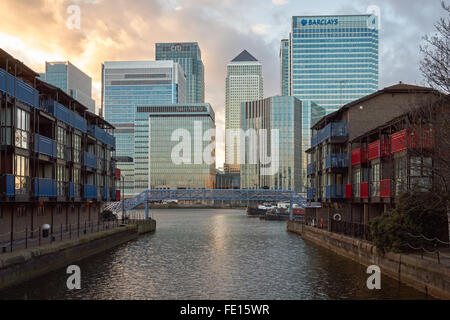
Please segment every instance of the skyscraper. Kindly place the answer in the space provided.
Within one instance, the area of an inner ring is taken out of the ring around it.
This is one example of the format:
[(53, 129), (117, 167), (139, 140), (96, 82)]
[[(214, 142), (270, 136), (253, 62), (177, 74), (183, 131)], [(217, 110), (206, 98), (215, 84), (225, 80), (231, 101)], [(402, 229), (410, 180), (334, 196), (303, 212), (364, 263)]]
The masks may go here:
[(293, 16), (292, 21), (290, 39), (290, 94), (302, 100), (311, 100), (325, 108), (327, 113), (333, 112), (343, 105), (374, 92), (378, 89), (378, 17), (371, 15), (366, 14), (362, 15), (312, 16)]
[[(241, 165), (241, 188), (248, 189), (258, 189), (267, 188), (275, 190), (291, 190), (300, 192), (302, 187), (301, 180), (301, 139), (303, 123), (301, 119), (302, 102), (294, 97), (286, 96), (275, 96), (259, 100), (242, 103), (242, 130), (246, 132), (245, 145), (240, 146), (245, 153), (245, 163)], [(249, 131), (253, 129), (258, 138), (251, 142), (251, 135)], [(262, 134), (265, 129), (266, 138), (264, 144)], [(258, 158), (252, 160), (252, 154)]]
[(171, 60), (179, 63), (182, 67), (186, 75), (186, 103), (202, 103), (205, 101), (204, 84), (204, 65), (201, 59), (201, 51), (197, 42), (185, 42), (183, 43), (156, 43), (155, 48), (155, 55), (156, 60)]
[(90, 77), (68, 61), (63, 62), (46, 62), (46, 70), (45, 74), (40, 74), (40, 79), (61, 89), (86, 107), (87, 107), (89, 112), (95, 113), (95, 100), (92, 99), (92, 80)]
[[(229, 130), (234, 130), (239, 131), (241, 128), (241, 106), (243, 102), (261, 99), (263, 98), (263, 85), (262, 66), (260, 62), (247, 51), (244, 50), (230, 62), (227, 66), (225, 101), (225, 128), (228, 136)], [(225, 172), (236, 173), (240, 173), (240, 139), (239, 135), (235, 135), (232, 139), (225, 139), (225, 162), (224, 166)]]
[[(215, 141), (214, 136), (207, 137), (209, 129), (215, 129), (215, 116), (212, 107), (208, 104), (166, 104), (146, 106), (137, 106), (135, 130), (135, 153), (136, 157), (135, 182), (135, 193), (148, 189), (159, 189), (194, 188), (205, 189), (214, 188), (215, 180)], [(182, 150), (177, 150), (177, 145), (187, 147)], [(176, 159), (181, 156), (184, 160)]]
[(279, 53), (280, 61), (280, 85), (281, 95), (284, 96), (289, 96), (289, 79), (290, 75), (289, 70), (289, 53), (290, 49), (289, 44), (289, 40), (287, 39), (283, 39), (281, 40), (280, 49), (280, 55)]
[(104, 63), (102, 70), (102, 79), (103, 105), (106, 119), (115, 126), (117, 166), (125, 176), (124, 190), (126, 195), (134, 194), (134, 186), (136, 163), (142, 156), (139, 151), (135, 154), (135, 133), (136, 107), (141, 106), (146, 106), (162, 104), (185, 103), (185, 78), (184, 71), (178, 63), (171, 61), (112, 61)]

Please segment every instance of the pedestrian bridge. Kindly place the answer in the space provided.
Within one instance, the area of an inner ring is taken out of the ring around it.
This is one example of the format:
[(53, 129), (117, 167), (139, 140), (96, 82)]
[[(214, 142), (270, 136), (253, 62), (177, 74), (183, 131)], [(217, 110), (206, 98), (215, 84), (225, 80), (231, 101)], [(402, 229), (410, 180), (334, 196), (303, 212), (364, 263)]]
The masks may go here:
[(104, 210), (110, 210), (116, 215), (123, 211), (131, 210), (142, 204), (145, 204), (146, 212), (146, 218), (148, 218), (148, 201), (165, 201), (169, 200), (188, 201), (204, 201), (208, 200), (229, 201), (256, 201), (279, 202), (285, 202), (290, 203), (290, 213), (292, 218), (293, 205), (296, 204), (303, 208), (310, 207), (320, 207), (320, 203), (315, 203), (307, 202), (306, 198), (297, 192), (286, 190), (252, 189), (150, 189), (142, 192), (133, 198), (109, 203), (105, 205)]

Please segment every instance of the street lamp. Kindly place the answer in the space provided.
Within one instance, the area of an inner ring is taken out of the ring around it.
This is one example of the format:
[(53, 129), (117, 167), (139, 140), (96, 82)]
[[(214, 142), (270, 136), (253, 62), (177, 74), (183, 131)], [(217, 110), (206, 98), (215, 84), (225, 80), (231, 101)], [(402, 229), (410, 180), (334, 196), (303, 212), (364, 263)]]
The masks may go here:
[(122, 174), (121, 173), (122, 185), (122, 224), (126, 223), (125, 222), (125, 215), (124, 200), (125, 200), (124, 197), (124, 180), (125, 176)]

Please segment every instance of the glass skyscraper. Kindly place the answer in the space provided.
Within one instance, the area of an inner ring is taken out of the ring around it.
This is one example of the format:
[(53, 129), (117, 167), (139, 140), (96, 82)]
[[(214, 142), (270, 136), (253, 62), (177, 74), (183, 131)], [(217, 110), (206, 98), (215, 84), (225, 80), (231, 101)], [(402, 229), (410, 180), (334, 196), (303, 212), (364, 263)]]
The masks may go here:
[(136, 162), (140, 160), (141, 154), (135, 154), (135, 130), (136, 110), (137, 106), (145, 106), (165, 104), (185, 103), (185, 73), (178, 63), (171, 61), (113, 61), (104, 63), (102, 70), (102, 101), (106, 120), (115, 126), (116, 148), (117, 166), (125, 176), (125, 195), (135, 194), (134, 187)]
[(40, 79), (61, 89), (87, 107), (89, 112), (95, 113), (95, 100), (92, 99), (92, 80), (90, 77), (68, 61), (62, 62), (47, 62), (45, 67), (46, 71), (47, 72), (40, 74)]
[[(260, 62), (247, 51), (245, 49), (227, 65), (227, 72), (225, 88), (225, 130), (240, 130), (241, 126), (241, 106), (243, 102), (261, 99), (263, 98), (263, 85), (262, 66)], [(239, 159), (240, 157), (240, 139), (238, 134), (232, 142), (225, 138), (225, 158), (224, 169), (226, 173), (239, 173), (240, 169)]]
[(333, 112), (345, 104), (374, 92), (378, 89), (378, 17), (366, 14), (364, 15), (311, 16), (296, 16), (292, 17), (290, 40), (290, 94), (302, 100), (310, 100), (325, 108), (327, 113)]
[(279, 53), (280, 61), (280, 83), (281, 95), (285, 96), (289, 96), (289, 80), (290, 76), (289, 69), (289, 61), (290, 63), (289, 56), (290, 49), (289, 40), (287, 39), (283, 39), (281, 40), (280, 49), (280, 55)]
[[(214, 132), (206, 133), (210, 129), (215, 129), (215, 117), (214, 112), (210, 104), (160, 104), (162, 105), (137, 106), (135, 129), (135, 193), (148, 189), (198, 188), (203, 189), (214, 188), (215, 182), (215, 141)], [(181, 142), (187, 147), (179, 152), (174, 151)], [(177, 163), (173, 155), (184, 158), (183, 163)], [(182, 137), (176, 135), (176, 130), (181, 130)], [(204, 156), (210, 157), (205, 160)]]
[(180, 64), (185, 72), (186, 78), (186, 103), (202, 103), (205, 101), (204, 84), (204, 65), (201, 59), (201, 51), (197, 42), (184, 42), (182, 43), (156, 43), (155, 48), (155, 56), (156, 60), (171, 60)]
[[(301, 118), (302, 110), (302, 102), (294, 97), (288, 96), (275, 96), (268, 98), (242, 103), (242, 128), (244, 132), (250, 129), (258, 130), (263, 129), (267, 130), (266, 145), (258, 143), (252, 145), (247, 135), (245, 138), (245, 146), (241, 146), (245, 153), (245, 164), (241, 164), (241, 188), (246, 189), (258, 189), (267, 188), (277, 190), (290, 190), (301, 192), (302, 187), (301, 180), (301, 161), (302, 155), (301, 142), (302, 128), (303, 122)], [(271, 141), (272, 129), (278, 130), (279, 140), (272, 144)], [(263, 168), (271, 167), (278, 168), (277, 171), (269, 175), (264, 173)], [(252, 161), (251, 156), (251, 148), (257, 148), (253, 150), (259, 159), (256, 161)], [(262, 158), (261, 153), (266, 157), (271, 157), (271, 161)], [(276, 152), (274, 148), (278, 148), (278, 160), (275, 156)]]

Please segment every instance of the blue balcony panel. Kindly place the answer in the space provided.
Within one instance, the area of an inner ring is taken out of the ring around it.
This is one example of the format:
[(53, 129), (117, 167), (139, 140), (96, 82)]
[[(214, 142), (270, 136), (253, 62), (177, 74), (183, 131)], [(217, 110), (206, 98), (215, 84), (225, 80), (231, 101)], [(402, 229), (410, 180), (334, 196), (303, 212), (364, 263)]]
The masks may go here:
[(4, 69), (0, 69), (0, 90), (19, 100), (24, 103), (25, 103), (34, 108), (38, 108), (39, 92), (35, 89), (21, 80), (8, 73)]
[(344, 168), (348, 167), (348, 155), (345, 153), (333, 153), (335, 154), (330, 154), (326, 157), (326, 161), (325, 166), (327, 169), (330, 168)]
[(349, 133), (348, 127), (348, 123), (344, 122), (332, 122), (327, 125), (319, 131), (313, 132), (313, 134), (311, 138), (311, 147), (314, 147), (327, 139), (331, 137), (348, 137)]
[(72, 199), (74, 198), (74, 184), (73, 182), (69, 182), (69, 198)]
[(307, 175), (310, 175), (315, 173), (315, 167), (316, 169), (315, 163), (309, 163), (307, 166)]
[(40, 108), (50, 114), (51, 114), (59, 120), (79, 130), (84, 133), (88, 132), (87, 131), (87, 124), (86, 119), (74, 112), (70, 110), (61, 104), (53, 100), (40, 100)]
[(56, 141), (53, 140), (47, 137), (39, 135), (40, 134), (35, 134), (34, 137), (34, 151), (38, 153), (44, 154), (52, 157), (56, 157)]
[(93, 199), (97, 197), (97, 189), (96, 185), (85, 184), (84, 187), (84, 198)]
[(33, 178), (34, 188), (34, 195), (37, 197), (56, 197), (57, 195), (57, 184), (55, 180), (46, 178)]
[(308, 188), (307, 191), (307, 200), (314, 200), (316, 195), (316, 189), (312, 188)]
[(84, 165), (92, 168), (95, 169), (97, 168), (97, 161), (96, 156), (88, 152), (84, 152), (83, 155), (83, 163)]
[(115, 147), (115, 138), (104, 130), (95, 125), (90, 125), (87, 130), (89, 134), (90, 134), (102, 142), (113, 147)]
[(326, 192), (325, 197), (328, 199), (344, 199), (345, 197), (345, 185), (343, 184), (335, 184), (331, 185), (327, 185), (326, 188)]

